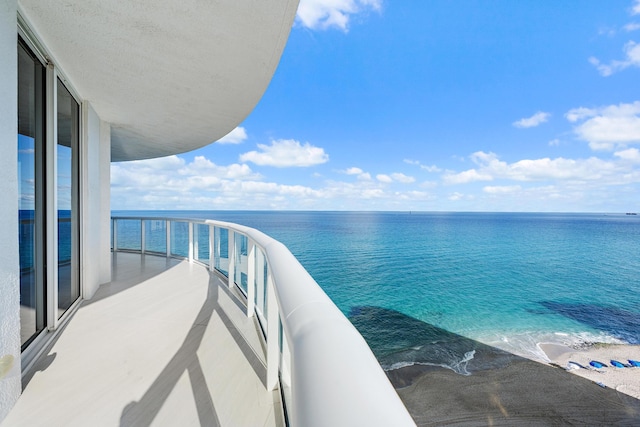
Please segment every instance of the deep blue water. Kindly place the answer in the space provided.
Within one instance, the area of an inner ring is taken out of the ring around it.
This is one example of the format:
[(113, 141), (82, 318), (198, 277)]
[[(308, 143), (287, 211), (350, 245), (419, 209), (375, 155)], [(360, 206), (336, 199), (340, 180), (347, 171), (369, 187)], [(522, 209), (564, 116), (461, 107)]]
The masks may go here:
[[(330, 297), (347, 316), (358, 316), (364, 308), (375, 307), (403, 314), (392, 318), (411, 319), (520, 354), (540, 357), (539, 342), (557, 342), (572, 345), (593, 342), (640, 342), (640, 217), (621, 214), (436, 213), (342, 212), (128, 211), (113, 214), (220, 219), (257, 228), (286, 244)], [(428, 343), (413, 342), (406, 348), (396, 348), (396, 344), (374, 349), (388, 367), (418, 361), (422, 356), (414, 354)], [(407, 322), (386, 323), (382, 320), (367, 322), (370, 328), (410, 328)], [(466, 352), (461, 350), (458, 359), (463, 359)]]

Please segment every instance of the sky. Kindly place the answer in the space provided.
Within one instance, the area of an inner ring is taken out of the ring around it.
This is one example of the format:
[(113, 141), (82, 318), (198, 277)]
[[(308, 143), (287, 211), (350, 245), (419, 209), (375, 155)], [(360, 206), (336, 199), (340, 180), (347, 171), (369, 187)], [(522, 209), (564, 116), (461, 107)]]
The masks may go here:
[(640, 0), (518, 2), (510, 0), (473, 1), (302, 0), (285, 50), (268, 89), (254, 110), (235, 130), (215, 143), (193, 152), (152, 160), (112, 163), (111, 172), (112, 209), (232, 210), (466, 211), (549, 212), (640, 212)]

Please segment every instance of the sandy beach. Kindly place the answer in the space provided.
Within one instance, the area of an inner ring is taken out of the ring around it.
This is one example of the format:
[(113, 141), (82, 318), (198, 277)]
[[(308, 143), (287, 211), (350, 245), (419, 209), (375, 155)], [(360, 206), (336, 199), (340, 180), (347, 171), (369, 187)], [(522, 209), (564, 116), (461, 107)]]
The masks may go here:
[[(553, 426), (572, 425), (607, 425), (636, 426), (640, 424), (640, 400), (636, 399), (640, 382), (640, 368), (605, 368), (603, 373), (593, 370), (582, 369), (568, 371), (550, 364), (526, 359), (477, 342), (476, 354), (467, 367), (472, 375), (461, 375), (449, 369), (426, 365), (414, 365), (386, 372), (418, 426), (455, 425)], [(576, 350), (566, 347), (542, 344), (541, 348), (548, 354), (551, 362), (563, 367), (571, 360), (587, 365), (590, 360), (610, 361), (613, 357), (620, 361), (637, 358), (639, 346), (622, 346), (598, 345), (582, 350)]]
[(368, 306), (352, 311), (350, 319), (366, 339), (418, 426), (462, 425), (467, 426), (559, 426), (568, 425), (591, 426), (640, 426), (640, 368), (604, 368), (602, 373), (592, 369), (565, 370), (570, 359), (586, 367), (592, 359), (609, 364), (611, 358), (623, 362), (640, 359), (640, 346), (593, 344), (584, 344), (577, 348), (548, 343), (538, 344), (539, 350), (529, 355), (539, 360), (532, 360), (454, 333), (390, 309)]
[[(635, 367), (618, 368), (611, 366), (610, 360), (616, 360), (627, 365), (629, 359), (640, 360), (640, 345), (634, 345), (596, 344), (587, 348), (577, 350), (563, 345), (543, 343), (538, 345), (550, 361), (564, 368), (568, 367), (570, 360), (588, 369), (579, 368), (573, 363), (569, 372), (576, 375), (604, 385), (618, 391), (640, 399), (640, 368)], [(600, 369), (593, 368), (588, 364), (594, 360), (608, 365), (608, 367)]]

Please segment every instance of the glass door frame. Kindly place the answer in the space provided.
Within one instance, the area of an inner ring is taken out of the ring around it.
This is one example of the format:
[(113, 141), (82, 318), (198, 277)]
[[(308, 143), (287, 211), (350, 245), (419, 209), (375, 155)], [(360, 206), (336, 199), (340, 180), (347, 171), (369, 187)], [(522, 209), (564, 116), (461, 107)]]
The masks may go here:
[[(75, 311), (83, 298), (82, 274), (83, 210), (83, 185), (84, 179), (83, 166), (85, 137), (83, 124), (85, 106), (75, 90), (61, 70), (53, 64), (46, 49), (18, 12), (18, 35), (22, 42), (45, 67), (44, 91), (45, 95), (45, 117), (44, 182), (39, 191), (44, 192), (44, 264), (45, 275), (44, 280), (46, 327), (29, 340), (21, 352), (24, 373), (47, 343), (51, 335), (46, 333), (57, 330)], [(80, 295), (63, 314), (59, 316), (58, 299), (58, 187), (57, 148), (58, 144), (57, 113), (57, 94), (58, 80), (64, 85), (78, 105), (78, 152), (72, 168), (77, 184), (75, 191), (76, 196), (75, 213), (77, 220), (73, 231), (77, 236), (77, 247), (75, 251), (77, 271), (75, 277)]]

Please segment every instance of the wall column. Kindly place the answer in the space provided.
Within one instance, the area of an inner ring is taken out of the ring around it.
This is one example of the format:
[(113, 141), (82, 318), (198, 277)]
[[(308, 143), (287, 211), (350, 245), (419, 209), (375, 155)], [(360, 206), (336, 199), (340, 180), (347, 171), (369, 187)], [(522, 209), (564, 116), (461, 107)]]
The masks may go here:
[(82, 106), (83, 139), (82, 144), (82, 161), (81, 168), (83, 176), (82, 181), (82, 225), (83, 235), (81, 251), (83, 297), (89, 299), (93, 296), (99, 285), (111, 281), (110, 228), (110, 125), (101, 120), (89, 102), (84, 102)]
[(0, 3), (0, 76), (0, 149), (2, 153), (0, 157), (0, 182), (2, 182), (3, 201), (0, 205), (0, 235), (4, 237), (0, 249), (0, 421), (4, 419), (17, 400), (21, 392), (21, 369), (19, 269), (18, 215), (17, 120), (17, 0), (5, 0)]
[(111, 159), (111, 126), (108, 122), (101, 121), (100, 126), (100, 160), (99, 164), (100, 176), (100, 222), (101, 226), (100, 243), (100, 284), (111, 282), (111, 262), (110, 239), (111, 206), (110, 208), (111, 195), (110, 191), (111, 187), (110, 175)]

